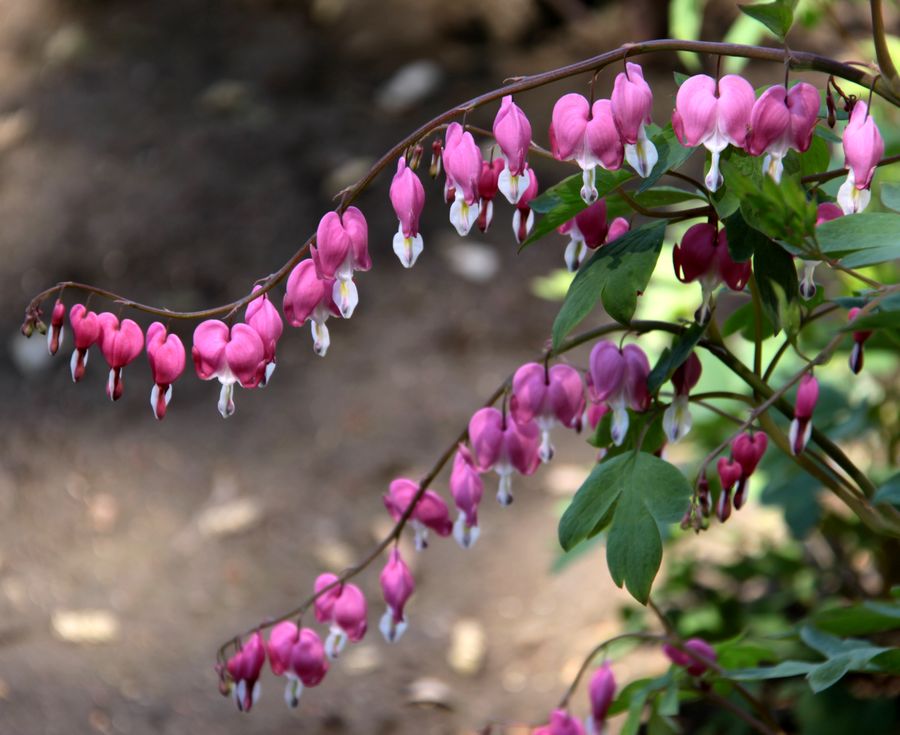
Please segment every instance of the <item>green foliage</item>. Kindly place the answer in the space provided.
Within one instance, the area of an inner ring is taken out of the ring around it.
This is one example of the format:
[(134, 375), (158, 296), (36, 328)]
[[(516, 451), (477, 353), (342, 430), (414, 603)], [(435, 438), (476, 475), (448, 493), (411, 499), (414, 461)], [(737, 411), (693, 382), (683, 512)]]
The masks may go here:
[(768, 239), (762, 233), (748, 225), (739, 209), (723, 220), (727, 235), (729, 254), (735, 262), (744, 262), (750, 259), (758, 249), (763, 250)]
[(679, 521), (687, 509), (692, 490), (688, 482), (677, 468), (653, 455), (642, 452), (631, 452), (614, 457), (597, 465), (579, 489), (560, 521), (558, 534), (561, 546), (567, 551), (608, 526), (607, 561), (612, 579), (619, 586), (624, 585), (637, 600), (645, 604), (662, 558), (662, 543), (660, 527)]
[(791, 335), (795, 334), (799, 328), (800, 316), (798, 279), (792, 257), (775, 243), (764, 237), (754, 239), (753, 270), (762, 304), (767, 317), (774, 327), (776, 335), (781, 328)]
[(652, 141), (657, 149), (658, 161), (648, 176), (637, 188), (638, 193), (648, 191), (668, 170), (675, 170), (685, 163), (695, 149), (682, 146), (675, 135), (670, 122), (666, 127), (659, 132), (651, 136)]
[(688, 358), (704, 334), (706, 325), (697, 323), (693, 323), (679, 335), (674, 338), (671, 346), (664, 349), (648, 377), (648, 391), (654, 395), (673, 374)]
[(881, 183), (880, 199), (883, 205), (887, 208), (900, 213), (900, 183), (892, 182)]
[(823, 223), (815, 228), (815, 235), (819, 251), (825, 259), (839, 259), (844, 266), (854, 268), (900, 259), (900, 217), (893, 213), (869, 212), (842, 217)]
[(554, 348), (558, 348), (566, 337), (590, 312), (599, 299), (611, 317), (622, 323), (628, 323), (635, 311), (638, 293), (646, 289), (660, 253), (665, 234), (666, 222), (660, 221), (646, 224), (631, 230), (615, 241), (597, 250), (577, 274), (570, 287), (562, 307), (553, 325), (552, 335)]
[(783, 41), (787, 35), (794, 21), (794, 9), (796, 5), (796, 0), (777, 0), (773, 2), (738, 6), (740, 11), (760, 22), (774, 34), (778, 39)]

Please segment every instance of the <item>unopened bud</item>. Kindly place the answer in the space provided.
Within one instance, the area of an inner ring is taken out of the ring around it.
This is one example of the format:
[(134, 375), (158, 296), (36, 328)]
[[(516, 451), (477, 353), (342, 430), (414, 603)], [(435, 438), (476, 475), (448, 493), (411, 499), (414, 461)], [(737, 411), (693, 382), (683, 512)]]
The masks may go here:
[(708, 480), (704, 469), (699, 478), (697, 484), (697, 497), (700, 510), (703, 517), (709, 517), (711, 509), (711, 498)]
[(440, 175), (442, 167), (442, 143), (440, 138), (435, 138), (432, 145), (432, 156), (428, 174), (434, 179)]
[(416, 171), (420, 165), (424, 150), (421, 144), (416, 144), (412, 149), (409, 156), (409, 160), (408, 167)]
[(827, 123), (830, 128), (834, 127), (836, 123), (835, 105), (830, 86), (829, 86), (826, 93)]
[(47, 327), (45, 323), (39, 319), (34, 320), (34, 328), (42, 335), (47, 335)]
[(21, 332), (25, 337), (29, 338), (32, 336), (34, 329), (34, 324), (31, 318), (26, 317), (26, 318), (21, 327)]

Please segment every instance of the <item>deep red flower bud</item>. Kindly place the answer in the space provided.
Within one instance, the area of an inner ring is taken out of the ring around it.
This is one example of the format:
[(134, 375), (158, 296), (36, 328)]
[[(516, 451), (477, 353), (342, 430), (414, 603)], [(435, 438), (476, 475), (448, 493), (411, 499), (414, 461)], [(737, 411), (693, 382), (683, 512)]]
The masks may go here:
[(56, 354), (63, 339), (65, 315), (65, 307), (61, 299), (56, 300), (52, 313), (50, 327), (47, 334), (48, 340), (48, 350), (51, 356)]

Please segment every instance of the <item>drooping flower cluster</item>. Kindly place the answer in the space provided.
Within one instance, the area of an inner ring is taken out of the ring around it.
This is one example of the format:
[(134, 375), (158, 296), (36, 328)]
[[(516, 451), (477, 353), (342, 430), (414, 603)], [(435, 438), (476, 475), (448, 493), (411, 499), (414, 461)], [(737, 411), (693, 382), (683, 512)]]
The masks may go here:
[[(738, 511), (745, 503), (749, 485), (749, 480), (766, 451), (769, 440), (764, 432), (751, 432), (740, 433), (731, 443), (731, 458), (721, 457), (716, 464), (721, 486), (721, 490), (716, 507), (716, 515), (722, 523), (730, 517), (732, 505)], [(701, 506), (706, 504), (701, 498)]]
[(610, 664), (607, 660), (593, 672), (588, 688), (588, 694), (591, 712), (587, 717), (584, 724), (564, 709), (556, 709), (551, 713), (548, 724), (532, 730), (532, 735), (603, 735), (606, 731), (606, 723), (609, 710), (615, 698), (617, 684)]

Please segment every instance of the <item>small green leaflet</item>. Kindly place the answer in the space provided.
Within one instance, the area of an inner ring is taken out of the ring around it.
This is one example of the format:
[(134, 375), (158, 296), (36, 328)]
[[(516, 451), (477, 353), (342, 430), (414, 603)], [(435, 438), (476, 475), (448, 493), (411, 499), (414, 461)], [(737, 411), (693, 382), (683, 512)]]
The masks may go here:
[(639, 452), (623, 454), (597, 465), (579, 489), (560, 521), (558, 532), (560, 543), (566, 551), (608, 526), (607, 547), (607, 561), (613, 581), (620, 587), (624, 585), (639, 602), (646, 604), (662, 557), (660, 526), (678, 522), (688, 508), (692, 491), (691, 486), (679, 470), (672, 465), (650, 454)]
[(599, 299), (611, 317), (622, 323), (628, 323), (636, 310), (637, 294), (645, 290), (655, 267), (665, 235), (666, 220), (643, 225), (628, 232), (613, 242), (598, 249), (577, 274), (569, 289), (562, 307), (555, 320), (552, 331), (554, 349), (559, 348), (565, 338), (590, 312)]
[(775, 2), (764, 3), (752, 5), (737, 5), (740, 11), (763, 24), (780, 40), (784, 40), (792, 25), (794, 19), (793, 14), (796, 0), (775, 0)]
[(798, 300), (799, 293), (797, 273), (791, 256), (775, 243), (764, 236), (755, 243), (755, 252), (753, 258), (753, 270), (757, 283), (761, 302), (768, 318), (774, 326), (777, 334), (778, 330), (784, 328), (787, 334), (795, 334), (799, 327), (800, 315)]

